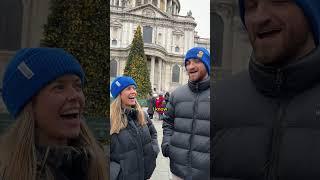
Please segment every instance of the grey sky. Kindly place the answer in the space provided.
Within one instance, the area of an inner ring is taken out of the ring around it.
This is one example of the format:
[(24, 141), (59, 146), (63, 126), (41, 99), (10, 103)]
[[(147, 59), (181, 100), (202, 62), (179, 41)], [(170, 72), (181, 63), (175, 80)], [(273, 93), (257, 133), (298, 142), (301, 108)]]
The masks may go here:
[(192, 14), (192, 15), (197, 23), (196, 31), (198, 31), (198, 35), (203, 38), (210, 38), (210, 0), (179, 0), (180, 2), (181, 7), (179, 15), (186, 16), (188, 11), (191, 10)]

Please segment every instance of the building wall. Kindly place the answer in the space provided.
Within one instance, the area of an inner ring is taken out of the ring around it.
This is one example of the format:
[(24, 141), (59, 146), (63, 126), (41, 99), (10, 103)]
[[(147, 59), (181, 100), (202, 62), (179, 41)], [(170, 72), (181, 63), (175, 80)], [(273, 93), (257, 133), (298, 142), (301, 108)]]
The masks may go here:
[[(238, 0), (218, 0), (213, 2), (213, 11), (211, 12), (211, 16), (214, 13), (220, 16), (223, 21), (223, 39), (222, 60), (222, 65), (219, 67), (215, 67), (215, 74), (214, 76), (218, 79), (222, 79), (239, 72), (247, 68), (249, 59), (252, 49), (252, 48), (248, 39), (246, 31), (243, 25), (239, 16), (238, 4)], [(215, 48), (215, 42), (213, 42), (213, 48)], [(215, 31), (215, 29), (212, 30)]]

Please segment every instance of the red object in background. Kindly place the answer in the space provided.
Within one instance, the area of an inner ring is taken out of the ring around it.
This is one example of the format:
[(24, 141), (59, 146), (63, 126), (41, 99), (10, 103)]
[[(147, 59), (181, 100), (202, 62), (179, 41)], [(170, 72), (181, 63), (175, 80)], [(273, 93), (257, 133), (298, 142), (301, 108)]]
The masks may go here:
[(156, 99), (156, 110), (159, 114), (163, 114), (164, 112), (164, 110), (166, 106), (165, 98), (161, 95)]

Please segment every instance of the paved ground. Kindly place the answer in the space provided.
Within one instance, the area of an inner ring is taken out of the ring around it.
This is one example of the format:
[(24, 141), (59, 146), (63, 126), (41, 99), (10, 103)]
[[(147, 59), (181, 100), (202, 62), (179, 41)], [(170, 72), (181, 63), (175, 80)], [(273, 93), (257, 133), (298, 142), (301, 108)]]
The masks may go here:
[[(172, 178), (169, 165), (169, 159), (164, 157), (162, 154), (161, 149), (161, 147), (158, 148), (160, 148), (160, 152), (157, 158), (157, 165), (155, 170), (151, 178), (149, 179), (154, 180), (168, 180)], [(162, 121), (159, 121), (158, 118), (155, 118), (152, 120), (156, 129), (158, 133), (158, 141), (160, 147), (161, 145), (163, 135), (162, 130)]]

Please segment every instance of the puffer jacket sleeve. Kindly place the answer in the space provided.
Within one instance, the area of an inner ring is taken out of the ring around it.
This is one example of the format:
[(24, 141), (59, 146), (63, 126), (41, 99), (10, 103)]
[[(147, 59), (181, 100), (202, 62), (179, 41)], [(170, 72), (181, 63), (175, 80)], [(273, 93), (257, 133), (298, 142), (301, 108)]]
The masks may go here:
[(164, 157), (168, 157), (168, 150), (170, 142), (170, 139), (173, 133), (174, 123), (174, 112), (173, 99), (174, 95), (171, 95), (169, 99), (169, 101), (166, 106), (166, 110), (164, 114), (163, 121), (163, 126), (162, 124), (163, 132), (163, 138), (161, 146), (162, 150), (162, 153)]
[(115, 137), (110, 136), (112, 137), (110, 138), (114, 140), (111, 140), (110, 153), (110, 180), (115, 180), (119, 179), (120, 171), (121, 170), (120, 163), (116, 161), (117, 152), (116, 154), (115, 149)]
[(153, 149), (158, 156), (160, 150), (159, 147), (157, 136), (157, 132), (152, 122), (148, 116), (146, 114), (147, 123), (151, 137), (152, 141), (152, 145)]
[(115, 162), (116, 161), (110, 161), (110, 180), (117, 180), (120, 172), (120, 164)]

